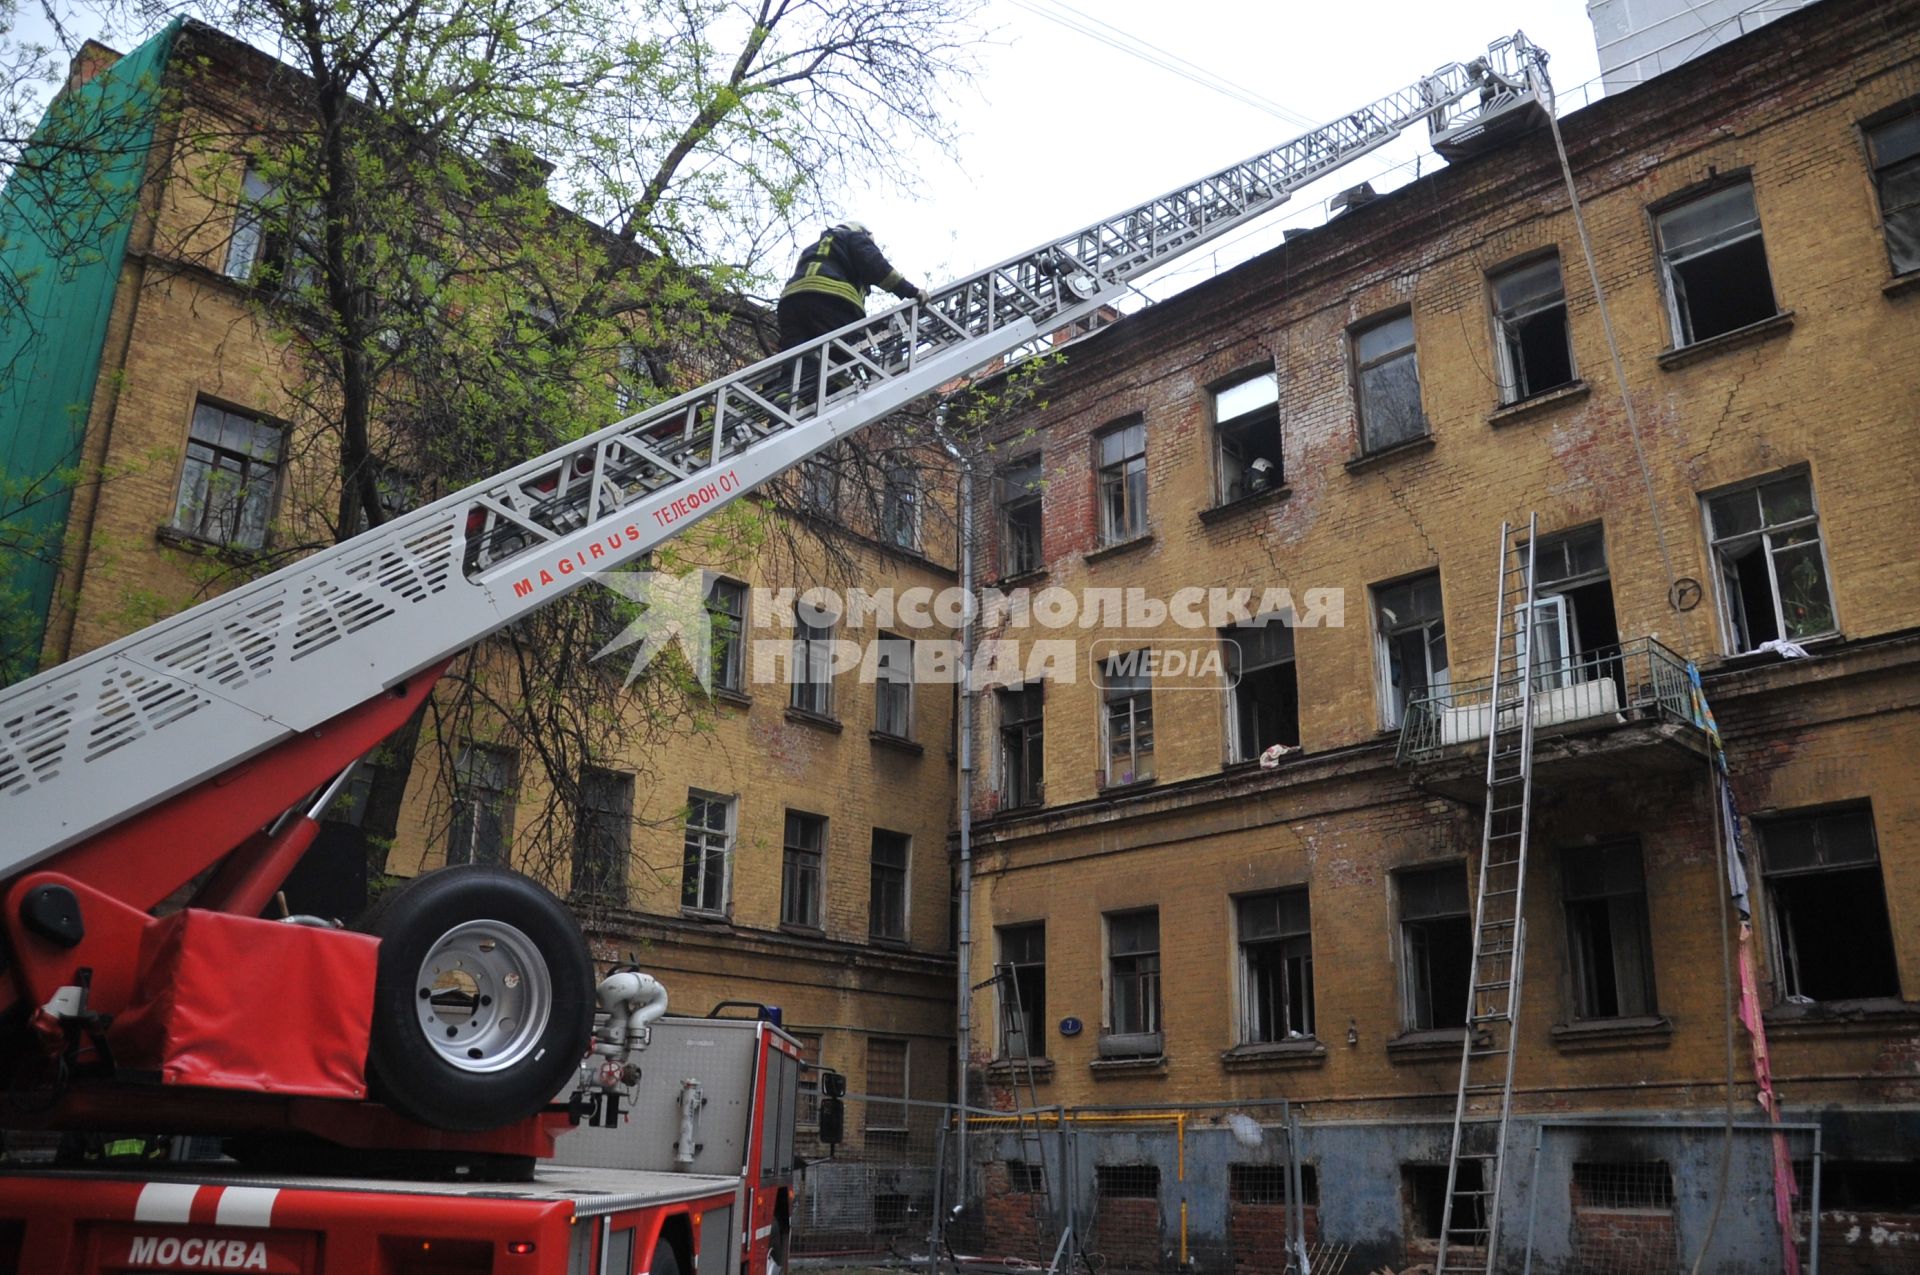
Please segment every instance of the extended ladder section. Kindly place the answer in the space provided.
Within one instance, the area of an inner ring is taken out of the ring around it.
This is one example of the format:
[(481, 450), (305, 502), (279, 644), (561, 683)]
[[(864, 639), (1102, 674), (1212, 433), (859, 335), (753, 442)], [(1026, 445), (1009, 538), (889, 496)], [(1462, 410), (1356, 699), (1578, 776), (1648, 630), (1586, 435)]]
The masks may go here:
[(1530, 517), (1524, 545), (1513, 545), (1511, 524), (1501, 525), (1495, 647), (1489, 714), (1485, 805), (1471, 967), (1471, 986), (1451, 1139), (1447, 1186), (1436, 1274), (1495, 1270), (1523, 974), (1525, 883), (1532, 801), (1533, 713), (1535, 629), (1534, 556), (1538, 517)]
[(0, 814), (10, 831), (0, 858), (5, 877), (395, 687), (603, 571), (619, 566), (847, 434), (995, 360), (1042, 347), (1049, 335), (1090, 322), (1141, 276), (1283, 204), (1292, 192), (1427, 121), (1433, 143), (1450, 147), (1542, 109), (1544, 55), (1516, 33), (1469, 63), (1455, 63), (1285, 144), (937, 290), (928, 303), (906, 305), (709, 383), (0, 693)]
[(1037, 1235), (1043, 1235), (1055, 1225), (1054, 1188), (1056, 1176), (1050, 1169), (1039, 1114), (1039, 1101), (1031, 1044), (1031, 1027), (1014, 965), (996, 963), (991, 983), (995, 986), (999, 1011), (1000, 1035), (1015, 1096), (1015, 1127), (1020, 1147), (1019, 1159), (1026, 1181), (1009, 1183), (1009, 1189), (1029, 1195)]

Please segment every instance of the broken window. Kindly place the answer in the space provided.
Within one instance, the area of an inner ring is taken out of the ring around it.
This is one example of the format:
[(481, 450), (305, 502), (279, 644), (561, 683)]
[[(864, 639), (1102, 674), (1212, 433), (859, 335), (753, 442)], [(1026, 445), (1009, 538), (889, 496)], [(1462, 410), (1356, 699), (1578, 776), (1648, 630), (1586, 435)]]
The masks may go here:
[(1461, 863), (1400, 873), (1398, 877), (1403, 992), (1408, 1030), (1463, 1027), (1468, 1006), (1472, 940), (1465, 866)]
[(1881, 219), (1893, 271), (1897, 275), (1920, 270), (1920, 106), (1908, 104), (1903, 115), (1868, 130), (1867, 135), (1881, 211)]
[(1776, 977), (1786, 1000), (1800, 1003), (1899, 996), (1900, 987), (1871, 810), (1855, 808), (1758, 821)]
[[(1402, 1169), (1404, 1198), (1407, 1210), (1409, 1237), (1438, 1241), (1444, 1222), (1448, 1172), (1447, 1164), (1403, 1164)], [(1473, 1232), (1485, 1230), (1483, 1159), (1463, 1158), (1458, 1161), (1452, 1211), (1453, 1233), (1450, 1237), (1452, 1243), (1471, 1242)]]
[(1833, 633), (1837, 626), (1809, 474), (1802, 473), (1765, 480), (1706, 498), (1714, 562), (1720, 586), (1726, 637), (1734, 654), (1752, 650), (1781, 637), (1796, 642)]
[[(1160, 946), (1157, 908), (1142, 911), (1113, 915), (1107, 918), (1110, 1035), (1122, 1037), (1154, 1036), (1161, 1031), (1160, 1006)], [(1157, 1042), (1149, 1052), (1156, 1054), (1160, 1052)]]
[(1413, 320), (1410, 311), (1354, 329), (1351, 338), (1358, 391), (1362, 454), (1370, 454), (1422, 437), (1428, 431), (1421, 405)]
[(1497, 336), (1496, 347), (1503, 403), (1516, 403), (1573, 382), (1574, 376), (1565, 295), (1559, 258), (1552, 256), (1503, 271), (1490, 279)]
[(822, 880), (826, 827), (826, 817), (789, 810), (785, 815), (781, 924), (817, 930), (822, 926)]
[(872, 832), (870, 875), (870, 938), (903, 943), (907, 937), (907, 889), (911, 837), (907, 834), (875, 828)]
[(261, 549), (265, 545), (277, 489), (285, 430), (260, 418), (201, 401), (194, 408), (172, 523), (174, 529), (200, 540), (239, 549)]
[(1536, 610), (1534, 639), (1540, 653), (1535, 666), (1557, 661), (1557, 675), (1547, 678), (1550, 685), (1563, 685), (1610, 676), (1619, 681), (1619, 638), (1601, 524), (1594, 524), (1539, 539), (1534, 558)]
[(1268, 616), (1221, 631), (1232, 705), (1229, 723), (1229, 758), (1235, 762), (1253, 761), (1274, 744), (1298, 747), (1300, 741), (1298, 692), (1292, 629), (1285, 616)]
[(1046, 1053), (1046, 993), (1045, 924), (1041, 922), (997, 928), (1001, 982), (997, 990), (1003, 1005), (1001, 1052), (1002, 1057), (1043, 1057)]
[(1574, 995), (1574, 1018), (1585, 1019), (1640, 1016), (1655, 1013), (1643, 865), (1639, 845), (1629, 842), (1593, 847), (1567, 848), (1560, 857)]
[(1308, 895), (1304, 887), (1242, 898), (1236, 901), (1242, 984), (1243, 1043), (1270, 1043), (1314, 1036), (1313, 973)]
[(1153, 715), (1149, 652), (1140, 650), (1110, 657), (1102, 667), (1103, 733), (1105, 741), (1104, 784), (1125, 785), (1152, 779), (1153, 739)]
[(709, 586), (707, 605), (710, 621), (709, 666), (713, 688), (737, 692), (744, 690), (744, 660), (748, 594), (748, 586), (740, 581), (716, 577)]
[(1000, 794), (1003, 806), (1014, 807), (1041, 803), (1044, 791), (1044, 684), (1035, 683), (1027, 686), (1004, 688), (997, 693), (1000, 725), (999, 738)]
[(513, 788), (518, 757), (511, 749), (469, 743), (457, 757), (447, 864), (506, 864), (508, 857), (508, 842), (513, 820)]
[(1439, 574), (1435, 572), (1373, 589), (1379, 689), (1383, 728), (1394, 729), (1402, 723), (1410, 703), (1449, 685), (1448, 658)]
[(910, 739), (912, 735), (913, 647), (911, 640), (881, 632), (875, 644), (875, 731), (900, 739)]
[(1240, 380), (1211, 393), (1218, 449), (1219, 503), (1225, 504), (1278, 487), (1284, 482), (1280, 444), (1277, 374), (1269, 370)]
[(1102, 545), (1118, 544), (1146, 534), (1146, 467), (1144, 422), (1135, 421), (1107, 431), (1097, 437), (1099, 518), (1099, 533)]
[(1042, 481), (1041, 458), (1036, 455), (1014, 460), (997, 478), (997, 489), (1002, 545), (1002, 574), (1008, 578), (1037, 571), (1042, 565)]
[(734, 798), (691, 789), (688, 793), (688, 811), (684, 832), (682, 907), (687, 910), (715, 914), (724, 913), (727, 907), (731, 851), (733, 847), (736, 803)]
[(580, 803), (575, 815), (575, 834), (571, 894), (575, 900), (601, 906), (625, 907), (627, 895), (627, 874), (633, 818), (634, 775), (597, 768), (587, 768), (581, 775), (579, 786)]
[(789, 704), (792, 708), (824, 717), (832, 714), (832, 661), (833, 631), (831, 617), (812, 608), (802, 606), (797, 614), (790, 670), (792, 681)]
[(1658, 213), (1655, 218), (1675, 347), (1685, 346), (1767, 319), (1777, 313), (1762, 235), (1750, 182), (1723, 187)]

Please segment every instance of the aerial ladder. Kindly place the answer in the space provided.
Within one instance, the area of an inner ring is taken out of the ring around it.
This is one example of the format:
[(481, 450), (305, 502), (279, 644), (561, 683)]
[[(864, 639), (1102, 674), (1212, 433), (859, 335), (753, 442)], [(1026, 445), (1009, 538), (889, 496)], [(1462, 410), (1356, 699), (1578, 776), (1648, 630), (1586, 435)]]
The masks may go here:
[[(400, 888), (375, 936), (257, 921), (358, 760), (410, 717), (454, 655), (605, 572), (621, 566), (844, 437), (996, 360), (1017, 357), (1109, 310), (1141, 277), (1279, 207), (1296, 191), (1425, 122), (1433, 147), (1451, 158), (1544, 118), (1544, 54), (1517, 33), (1295, 139), (860, 322), (671, 399), (0, 692), (0, 929), (7, 955), (0, 1001), (0, 1074), (38, 1075), (54, 1120), (123, 1127), (202, 1097), (247, 1090), (249, 1103), (203, 1102), (180, 1120), (282, 1121), (259, 1104), (306, 1102), (295, 1124), (346, 1138), (339, 1102), (376, 1098), (415, 1129), (480, 1135), (526, 1122), (563, 1088), (590, 1033), (596, 998), (584, 945), (557, 901), (504, 872), (450, 868)], [(200, 1013), (197, 1044), (160, 1007), (245, 967), (265, 980)], [(618, 1088), (627, 1012), (615, 995), (601, 1008), (615, 1035), (596, 1046), (601, 1087)], [(392, 1123), (361, 1132), (370, 1145), (407, 1137)], [(156, 918), (154, 909), (191, 888), (186, 908)], [(220, 918), (298, 936), (235, 931)]]

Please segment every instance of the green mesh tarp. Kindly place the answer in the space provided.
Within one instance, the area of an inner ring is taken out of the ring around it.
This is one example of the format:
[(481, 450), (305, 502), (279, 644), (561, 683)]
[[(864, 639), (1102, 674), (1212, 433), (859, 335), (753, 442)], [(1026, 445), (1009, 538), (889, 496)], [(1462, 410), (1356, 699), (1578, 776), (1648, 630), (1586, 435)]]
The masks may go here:
[(177, 21), (89, 82), (54, 99), (0, 198), (0, 625), (0, 685), (33, 672), (51, 604), (62, 542), (108, 323), (161, 100), (161, 84)]

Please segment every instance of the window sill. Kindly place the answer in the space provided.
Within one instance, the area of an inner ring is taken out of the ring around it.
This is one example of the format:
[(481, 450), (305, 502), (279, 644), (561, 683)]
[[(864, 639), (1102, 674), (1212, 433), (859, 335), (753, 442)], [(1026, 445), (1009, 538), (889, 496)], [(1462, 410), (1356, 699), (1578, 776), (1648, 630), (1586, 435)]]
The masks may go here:
[(1583, 380), (1576, 380), (1565, 385), (1513, 403), (1500, 406), (1490, 413), (1486, 419), (1489, 426), (1497, 428), (1530, 419), (1558, 408), (1588, 398), (1592, 387)]
[(1151, 776), (1123, 782), (1110, 780), (1103, 776), (1097, 774), (1095, 784), (1097, 795), (1102, 797), (1123, 795), (1130, 792), (1152, 788), (1157, 781)]
[(1767, 339), (1790, 330), (1794, 322), (1795, 311), (1786, 310), (1759, 321), (1685, 346), (1668, 349), (1657, 356), (1657, 363), (1664, 370), (1674, 370), (1729, 350), (1741, 348)]
[(1167, 1072), (1168, 1057), (1163, 1054), (1157, 1056), (1130, 1058), (1102, 1058), (1091, 1060), (1088, 1064), (1090, 1074), (1096, 1079), (1120, 1077), (1131, 1075), (1163, 1075)]
[(992, 1060), (983, 1069), (987, 1078), (995, 1080), (1024, 1080), (1029, 1074), (1036, 1083), (1050, 1082), (1054, 1078), (1055, 1064), (1050, 1058), (1034, 1058), (1023, 1062), (1003, 1057)]
[(1316, 1038), (1308, 1037), (1288, 1041), (1240, 1044), (1221, 1053), (1221, 1061), (1228, 1071), (1276, 1070), (1318, 1067), (1325, 1065), (1327, 1053), (1325, 1044)]
[(250, 562), (266, 557), (266, 549), (248, 548), (203, 538), (164, 523), (155, 529), (155, 539), (163, 545), (186, 552), (215, 557), (234, 563)]
[(1046, 579), (1048, 575), (1048, 567), (1041, 566), (1022, 572), (1003, 576), (996, 581), (992, 582), (991, 587), (1004, 591), (1011, 588), (1027, 585)]
[(1403, 458), (1432, 450), (1436, 444), (1433, 435), (1429, 432), (1418, 437), (1380, 450), (1355, 456), (1344, 462), (1349, 473), (1359, 474), (1386, 465)]
[(1672, 1020), (1663, 1016), (1634, 1016), (1621, 1018), (1582, 1020), (1551, 1026), (1550, 1035), (1555, 1047), (1564, 1051), (1633, 1049), (1670, 1044), (1673, 1033)]
[(1153, 543), (1154, 537), (1152, 532), (1148, 531), (1130, 539), (1099, 547), (1085, 554), (1084, 561), (1091, 564), (1122, 556), (1146, 548)]
[(843, 724), (836, 718), (800, 708), (789, 706), (785, 711), (786, 720), (837, 734), (843, 731)]
[(681, 919), (708, 924), (724, 924), (729, 922), (730, 918), (726, 911), (694, 908), (683, 906), (680, 910)]
[(1763, 1020), (1769, 1035), (1785, 1037), (1868, 1035), (1889, 1032), (1911, 1033), (1915, 1025), (1920, 1023), (1920, 1003), (1890, 997), (1841, 1000), (1805, 1004), (1787, 1003), (1775, 1005), (1764, 1011)]
[(874, 935), (869, 934), (868, 939), (869, 946), (880, 949), (901, 952), (910, 951), (910, 941), (905, 937), (894, 937)]
[(825, 939), (825, 932), (822, 927), (802, 925), (793, 923), (781, 922), (777, 927), (778, 931), (789, 936), (811, 939)]
[(719, 702), (742, 708), (751, 708), (753, 703), (752, 697), (745, 693), (731, 688), (717, 687), (712, 694), (712, 698)]
[(874, 744), (908, 755), (917, 757), (924, 754), (924, 745), (911, 739), (875, 729), (869, 732), (869, 740)]
[(1457, 1058), (1461, 1051), (1466, 1035), (1465, 1027), (1440, 1029), (1409, 1029), (1388, 1040), (1385, 1046), (1390, 1062), (1427, 1062), (1449, 1057)]
[(1283, 483), (1269, 489), (1238, 498), (1230, 502), (1202, 509), (1197, 514), (1202, 524), (1209, 526), (1234, 519), (1239, 514), (1258, 508), (1284, 501), (1292, 495), (1291, 485)]
[(1892, 298), (1908, 294), (1920, 290), (1920, 269), (1893, 277), (1882, 287), (1883, 295)]

